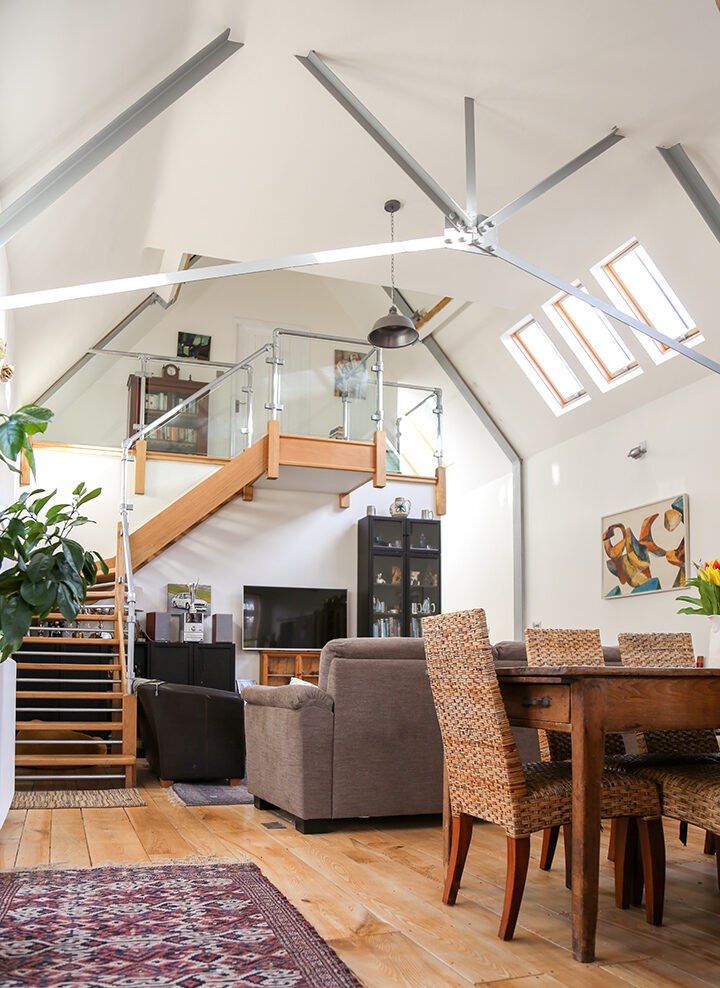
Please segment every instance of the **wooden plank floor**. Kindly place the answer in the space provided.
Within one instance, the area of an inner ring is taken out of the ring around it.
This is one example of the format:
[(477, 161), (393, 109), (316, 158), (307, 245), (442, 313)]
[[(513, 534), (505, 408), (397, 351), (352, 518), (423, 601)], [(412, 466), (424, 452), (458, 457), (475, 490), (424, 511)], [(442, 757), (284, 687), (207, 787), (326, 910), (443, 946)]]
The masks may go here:
[(720, 902), (713, 859), (702, 854), (702, 834), (692, 828), (687, 849), (677, 841), (677, 824), (666, 820), (668, 867), (665, 925), (658, 930), (645, 924), (643, 910), (618, 911), (613, 903), (611, 866), (602, 858), (600, 913), (596, 964), (580, 966), (573, 961), (570, 949), (569, 895), (563, 883), (562, 840), (551, 873), (538, 870), (539, 834), (533, 841), (533, 856), (515, 940), (507, 945), (496, 938), (505, 877), (505, 840), (497, 827), (477, 823), (456, 907), (441, 905), (441, 831), (435, 819), (351, 822), (326, 835), (302, 836), (288, 824), (277, 830), (262, 826), (279, 818), (248, 806), (188, 808), (177, 804), (147, 771), (140, 770), (140, 784), (147, 802), (146, 807), (12, 811), (0, 833), (0, 869), (93, 867), (111, 864), (154, 865), (170, 861), (222, 861), (253, 860), (335, 949), (367, 988), (464, 988), (479, 984), (505, 988), (627, 986), (639, 988), (720, 984)]

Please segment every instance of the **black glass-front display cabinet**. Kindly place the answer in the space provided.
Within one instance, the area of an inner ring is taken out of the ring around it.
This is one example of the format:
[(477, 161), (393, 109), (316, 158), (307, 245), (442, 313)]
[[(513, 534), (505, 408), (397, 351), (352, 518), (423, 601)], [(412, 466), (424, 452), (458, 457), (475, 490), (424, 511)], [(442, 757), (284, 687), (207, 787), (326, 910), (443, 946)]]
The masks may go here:
[(357, 633), (359, 637), (418, 637), (422, 635), (421, 620), (424, 615), (441, 613), (440, 524), (439, 520), (366, 516), (358, 522), (358, 610)]

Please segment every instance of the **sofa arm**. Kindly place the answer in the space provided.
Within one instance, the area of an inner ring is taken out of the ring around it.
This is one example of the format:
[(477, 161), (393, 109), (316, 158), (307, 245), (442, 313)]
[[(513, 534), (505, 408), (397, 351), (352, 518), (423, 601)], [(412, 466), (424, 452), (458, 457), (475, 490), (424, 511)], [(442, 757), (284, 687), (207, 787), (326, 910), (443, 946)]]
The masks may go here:
[[(289, 698), (286, 704), (266, 704), (248, 701), (245, 712), (247, 788), (254, 796), (282, 809), (303, 820), (328, 819), (332, 816), (332, 763), (334, 716), (331, 704), (314, 702), (292, 709)], [(294, 687), (268, 687), (267, 692), (273, 694), (284, 693)], [(267, 696), (263, 687), (248, 687), (242, 692), (262, 690), (261, 696)], [(297, 687), (304, 693), (318, 692), (307, 687)]]
[(253, 705), (294, 710), (316, 706), (333, 711), (333, 699), (329, 694), (315, 686), (309, 685), (261, 686), (255, 685), (245, 687), (241, 692), (242, 698), (249, 704)]

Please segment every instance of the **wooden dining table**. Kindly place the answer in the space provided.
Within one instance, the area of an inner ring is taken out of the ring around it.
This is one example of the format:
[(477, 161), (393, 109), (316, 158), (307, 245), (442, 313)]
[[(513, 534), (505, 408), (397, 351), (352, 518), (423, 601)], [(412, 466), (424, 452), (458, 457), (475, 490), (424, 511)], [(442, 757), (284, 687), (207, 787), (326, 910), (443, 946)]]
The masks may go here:
[[(604, 736), (606, 732), (627, 732), (637, 730), (676, 730), (720, 727), (720, 669), (683, 669), (567, 666), (554, 668), (518, 666), (498, 668), (497, 672), (508, 717), (512, 726), (545, 729), (569, 733), (572, 739), (572, 948), (575, 959), (585, 963), (594, 961), (598, 903), (600, 844), (600, 795), (604, 756)], [(444, 838), (447, 843), (451, 823), (449, 805), (446, 799), (443, 820)]]

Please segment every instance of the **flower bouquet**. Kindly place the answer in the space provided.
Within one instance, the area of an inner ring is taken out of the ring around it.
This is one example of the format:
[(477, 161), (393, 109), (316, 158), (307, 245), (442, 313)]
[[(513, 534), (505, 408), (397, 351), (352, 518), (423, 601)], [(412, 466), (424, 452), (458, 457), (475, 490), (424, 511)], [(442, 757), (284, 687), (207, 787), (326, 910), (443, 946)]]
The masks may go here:
[(698, 573), (696, 577), (687, 580), (687, 586), (695, 587), (699, 591), (700, 597), (679, 596), (676, 600), (687, 602), (695, 606), (679, 608), (678, 613), (689, 614), (714, 615), (720, 614), (720, 558), (712, 561), (706, 561), (704, 567), (695, 563)]

